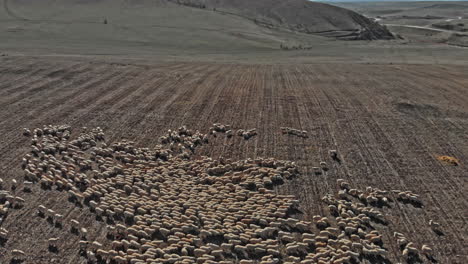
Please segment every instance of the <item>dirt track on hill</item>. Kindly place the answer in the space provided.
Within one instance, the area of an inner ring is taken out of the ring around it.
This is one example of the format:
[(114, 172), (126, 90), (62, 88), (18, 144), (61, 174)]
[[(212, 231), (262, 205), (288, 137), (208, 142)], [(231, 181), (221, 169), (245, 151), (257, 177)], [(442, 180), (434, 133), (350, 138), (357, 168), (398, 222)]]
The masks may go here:
[[(398, 204), (382, 210), (390, 222), (389, 226), (380, 226), (393, 263), (401, 261), (392, 236), (395, 230), (405, 234), (417, 245), (427, 244), (431, 246), (439, 263), (463, 263), (468, 257), (466, 246), (466, 209), (468, 205), (466, 182), (468, 154), (468, 68), (460, 66), (315, 64), (307, 65), (251, 65), (192, 63), (159, 64), (154, 66), (95, 62), (34, 59), (27, 57), (5, 57), (0, 59), (0, 165), (3, 181), (10, 182), (12, 178), (22, 182), (21, 158), (29, 151), (29, 140), (21, 135), (22, 127), (33, 128), (48, 124), (68, 124), (76, 128), (101, 126), (111, 142), (125, 138), (133, 140), (140, 146), (154, 146), (165, 131), (184, 125), (204, 132), (214, 122), (231, 124), (233, 128), (257, 128), (258, 136), (251, 139), (219, 137), (197, 150), (196, 154), (237, 159), (268, 157), (295, 161), (301, 169), (301, 176), (279, 188), (279, 192), (294, 194), (299, 198), (305, 219), (324, 211), (326, 205), (319, 200), (324, 194), (337, 192), (336, 179), (343, 178), (359, 189), (371, 186), (389, 190), (396, 189), (409, 190), (421, 196), (424, 208)], [(66, 231), (55, 228), (34, 215), (38, 205), (43, 204), (70, 218), (77, 219), (87, 226), (93, 240), (105, 241), (105, 223), (96, 221), (87, 208), (77, 208), (67, 202), (66, 194), (58, 191), (45, 191), (36, 186), (31, 193), (16, 192), (26, 200), (25, 208), (11, 211), (1, 224), (12, 236), (0, 250), (0, 262), (9, 263), (11, 249), (22, 249), (29, 255), (24, 263), (81, 263), (77, 245), (79, 239)], [(318, 176), (313, 175), (311, 168), (328, 159), (329, 149), (338, 149), (342, 163), (331, 163), (330, 171)], [(309, 139), (282, 135), (279, 127), (291, 127), (309, 131)], [(58, 254), (48, 252), (46, 240), (51, 237), (60, 237), (64, 242)], [(461, 160), (460, 166), (447, 166), (436, 159), (436, 155), (449, 155)], [(431, 219), (441, 223), (445, 236), (437, 236), (426, 223)]]

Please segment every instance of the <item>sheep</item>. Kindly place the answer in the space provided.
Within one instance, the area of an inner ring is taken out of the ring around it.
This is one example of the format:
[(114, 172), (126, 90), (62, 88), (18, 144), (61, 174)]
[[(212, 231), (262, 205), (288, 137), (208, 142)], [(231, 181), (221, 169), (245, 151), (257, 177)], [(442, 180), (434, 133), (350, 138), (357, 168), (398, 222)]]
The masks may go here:
[(339, 183), (339, 187), (344, 190), (348, 190), (349, 188), (349, 183), (345, 181), (343, 181)]
[(424, 244), (423, 246), (422, 244), (421, 252), (428, 257), (431, 257), (433, 252), (433, 250), (428, 246)]
[(22, 198), (18, 196), (14, 196), (12, 202), (12, 206), (15, 208), (19, 208), (23, 207), (23, 206), (25, 202), (26, 201)]
[(89, 241), (84, 240), (80, 240), (78, 244), (79, 244), (79, 249), (82, 251), (86, 251), (89, 244)]
[(320, 167), (324, 170), (327, 170), (328, 169), (327, 164), (325, 161), (321, 161), (320, 163)]
[(16, 190), (18, 184), (16, 179), (12, 179), (11, 182), (11, 190), (14, 191)]
[(27, 137), (30, 137), (32, 135), (31, 131), (27, 128), (23, 128), (23, 135)]
[(97, 249), (96, 254), (96, 255), (100, 257), (100, 259), (106, 262), (108, 261), (106, 261), (109, 257), (109, 252), (102, 249)]
[(47, 209), (46, 214), (47, 218), (53, 222), (54, 217), (55, 215), (55, 211), (51, 209)]
[(39, 216), (45, 217), (45, 216), (47, 212), (47, 208), (45, 206), (41, 205), (38, 206), (38, 210), (37, 212)]
[(48, 246), (50, 251), (56, 251), (57, 249), (59, 238), (51, 238), (49, 239), (48, 240)]
[(8, 231), (6, 229), (2, 228), (0, 230), (0, 240), (8, 240)]
[(26, 255), (24, 251), (16, 249), (13, 249), (11, 252), (13, 259), (13, 260), (18, 261), (20, 261), (24, 259)]
[(324, 218), (321, 218), (317, 220), (316, 219), (316, 223), (317, 227), (323, 229), (329, 226), (329, 223), (327, 218), (323, 217)]
[(31, 186), (32, 188), (33, 183), (29, 181), (24, 181), (23, 184), (23, 191), (26, 192), (30, 192), (32, 191)]
[(93, 241), (91, 244), (91, 248), (94, 252), (103, 247), (104, 246), (100, 243), (96, 241)]
[(86, 256), (88, 260), (88, 262), (95, 263), (97, 262), (97, 259), (95, 253), (91, 251), (86, 251)]
[(409, 243), (405, 246), (405, 247), (403, 251), (403, 256), (407, 257), (411, 255), (416, 255), (416, 257), (419, 253), (419, 251), (414, 247), (412, 242), (411, 242)]
[(245, 246), (237, 245), (234, 247), (234, 251), (238, 254), (243, 258), (248, 258), (247, 248)]
[(77, 233), (79, 229), (80, 224), (77, 220), (73, 219), (70, 220), (71, 226), (71, 232), (73, 233)]
[(429, 225), (431, 229), (435, 232), (440, 232), (440, 225), (439, 223), (432, 220), (429, 220)]
[[(135, 147), (129, 140), (100, 147), (97, 137), (86, 131), (70, 144), (61, 138), (58, 142), (67, 153), (62, 157), (63, 151), (44, 149), (50, 147), (39, 139), (36, 145), (38, 156), (37, 161), (29, 161), (26, 165), (48, 184), (65, 187), (72, 201), (80, 195), (95, 215), (107, 215), (109, 221), (123, 221), (131, 226), (118, 224), (107, 229), (109, 238), (115, 239), (111, 244), (113, 254), (99, 247), (90, 248), (89, 257), (105, 258), (109, 261), (118, 256), (124, 258), (127, 263), (131, 261), (139, 262), (154, 258), (161, 262), (183, 261), (195, 260), (194, 254), (199, 255), (198, 262), (221, 263), (225, 255), (230, 258), (233, 254), (240, 258), (251, 258), (268, 254), (272, 256), (261, 261), (270, 261), (274, 256), (281, 259), (280, 240), (298, 243), (289, 245), (293, 254), (306, 256), (308, 249), (327, 247), (319, 240), (328, 241), (344, 251), (350, 248), (352, 241), (346, 242), (344, 235), (329, 229), (316, 239), (311, 232), (310, 223), (287, 218), (289, 211), (299, 207), (293, 196), (278, 195), (269, 189), (298, 174), (295, 163), (261, 158), (236, 162), (220, 158), (216, 160), (203, 157), (199, 160), (185, 160), (178, 154), (195, 148), (206, 135), (191, 132), (182, 126), (179, 130), (169, 132), (165, 139), (167, 146), (159, 145), (153, 150)], [(346, 225), (355, 226), (349, 221), (364, 221), (356, 216), (358, 212), (348, 206), (340, 209), (334, 200), (329, 205), (335, 205), (334, 210), (348, 214)], [(52, 131), (56, 128), (46, 127), (44, 139), (52, 139), (61, 133)], [(313, 221), (321, 228), (329, 227), (328, 219), (320, 216)], [(210, 239), (225, 237), (219, 247), (209, 243)], [(217, 131), (217, 126), (229, 136), (228, 126), (214, 125), (211, 131)], [(71, 228), (79, 229), (79, 221), (71, 220)], [(255, 130), (244, 130), (240, 135), (256, 134)], [(82, 240), (83, 252), (88, 250), (88, 241)], [(281, 229), (296, 232), (291, 234), (279, 235)], [(82, 239), (86, 239), (86, 229), (82, 230)], [(115, 162), (126, 165), (116, 169)], [(335, 240), (330, 239), (331, 235), (340, 237)], [(244, 189), (251, 184), (252, 190)], [(346, 256), (336, 256), (337, 260)], [(297, 261), (296, 257), (287, 261)], [(184, 255), (181, 259), (176, 253)], [(168, 150), (171, 143), (173, 150)], [(197, 134), (198, 139), (192, 138)]]
[(95, 210), (95, 212), (98, 217), (102, 217), (104, 213), (104, 210), (100, 207), (96, 207)]
[(80, 231), (82, 239), (86, 239), (87, 235), (87, 231), (88, 232), (86, 228), (81, 228)]
[(118, 264), (126, 264), (128, 263), (126, 258), (120, 256), (117, 256), (113, 257), (113, 260)]
[(63, 222), (63, 220), (64, 216), (60, 214), (55, 214), (53, 217), (54, 221), (56, 226), (62, 226)]
[(329, 150), (330, 157), (335, 160), (339, 159), (338, 158), (338, 155), (337, 150)]
[(318, 175), (321, 174), (321, 169), (318, 167), (312, 167), (312, 172), (313, 170), (314, 174)]

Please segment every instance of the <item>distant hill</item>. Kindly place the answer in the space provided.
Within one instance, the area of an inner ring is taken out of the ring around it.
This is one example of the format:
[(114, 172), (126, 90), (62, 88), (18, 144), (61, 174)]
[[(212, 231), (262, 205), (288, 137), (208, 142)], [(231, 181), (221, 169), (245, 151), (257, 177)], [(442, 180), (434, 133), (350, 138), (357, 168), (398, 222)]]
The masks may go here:
[(170, 1), (184, 5), (190, 5), (213, 10), (224, 13), (238, 15), (269, 27), (284, 27), (296, 31), (307, 33), (318, 34), (345, 39), (387, 39), (392, 38), (391, 33), (385, 28), (380, 25), (353, 11), (338, 7), (326, 4), (304, 0), (254, 0), (172, 0)]
[(63, 53), (108, 55), (125, 54), (150, 54), (154, 56), (188, 56), (204, 54), (215, 57), (221, 57), (225, 54), (262, 54), (283, 49), (291, 50), (300, 49), (316, 50), (339, 44), (333, 39), (383, 39), (392, 37), (386, 28), (352, 11), (330, 5), (299, 0), (229, 0), (183, 1), (169, 0), (2, 0), (0, 6), (0, 50), (21, 51), (28, 51), (40, 53)]
[(367, 1), (363, 2), (341, 1), (329, 3), (331, 4), (345, 8), (370, 16), (403, 17), (403, 16), (418, 17), (430, 16), (451, 18), (464, 17), (468, 17), (468, 1), (388, 1)]

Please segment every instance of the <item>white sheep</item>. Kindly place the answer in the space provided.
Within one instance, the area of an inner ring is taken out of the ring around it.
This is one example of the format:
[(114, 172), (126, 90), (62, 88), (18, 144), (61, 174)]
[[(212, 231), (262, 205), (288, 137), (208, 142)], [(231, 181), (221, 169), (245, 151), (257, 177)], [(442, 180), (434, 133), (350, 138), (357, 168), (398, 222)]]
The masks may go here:
[(440, 225), (439, 223), (432, 220), (429, 220), (429, 224), (430, 228), (434, 231), (440, 231)]
[(14, 249), (11, 251), (13, 258), (13, 260), (21, 261), (22, 260), (26, 257), (26, 255), (24, 251), (16, 249)]
[(45, 216), (47, 212), (47, 208), (43, 205), (39, 205), (38, 207), (38, 211), (37, 211), (39, 215), (44, 216)]
[(12, 179), (11, 182), (11, 190), (14, 190), (12, 191), (16, 190), (18, 183), (16, 179)]
[(86, 228), (82, 228), (80, 229), (81, 237), (84, 239), (86, 239), (87, 235), (88, 232)]
[(23, 128), (23, 135), (27, 137), (30, 137), (32, 135), (31, 131), (27, 128)]
[(55, 214), (53, 217), (55, 224), (56, 225), (62, 225), (64, 216), (60, 214)]
[(432, 248), (431, 248), (428, 246), (424, 244), (423, 246), (422, 244), (421, 252), (425, 255), (429, 257), (431, 257), (433, 252)]
[(48, 242), (49, 248), (51, 248), (56, 249), (58, 245), (59, 239), (60, 238), (50, 238), (49, 240), (48, 238)]
[(0, 230), (0, 239), (3, 240), (7, 240), (8, 238), (8, 231), (6, 229), (2, 228)]
[(23, 184), (23, 191), (26, 192), (31, 192), (32, 190), (33, 182), (28, 181), (24, 181)]
[(71, 226), (71, 232), (78, 232), (80, 225), (80, 224), (77, 220), (73, 219), (70, 220)]

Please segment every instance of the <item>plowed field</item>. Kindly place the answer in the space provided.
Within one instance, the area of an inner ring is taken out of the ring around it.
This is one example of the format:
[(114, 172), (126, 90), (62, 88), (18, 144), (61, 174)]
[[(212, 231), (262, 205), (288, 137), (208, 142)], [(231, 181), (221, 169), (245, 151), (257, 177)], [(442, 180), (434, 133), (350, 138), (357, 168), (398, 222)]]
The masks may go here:
[[(0, 167), (4, 188), (8, 189), (13, 178), (23, 182), (22, 158), (30, 149), (29, 139), (22, 135), (22, 128), (33, 128), (51, 124), (68, 124), (75, 128), (100, 126), (107, 135), (106, 141), (113, 142), (123, 138), (132, 140), (139, 146), (155, 146), (166, 131), (183, 125), (204, 132), (214, 123), (230, 124), (234, 130), (256, 128), (258, 135), (248, 140), (238, 137), (217, 137), (196, 150), (195, 154), (236, 159), (267, 157), (295, 161), (301, 172), (300, 176), (277, 188), (277, 192), (296, 195), (300, 202), (303, 219), (311, 220), (312, 215), (328, 213), (327, 205), (320, 200), (325, 194), (337, 192), (337, 178), (345, 179), (355, 188), (377, 187), (386, 190), (409, 190), (419, 195), (423, 204), (421, 208), (397, 202), (380, 209), (388, 220), (389, 225), (379, 225), (392, 263), (402, 262), (401, 254), (394, 242), (393, 231), (401, 232), (419, 247), (425, 243), (434, 249), (434, 256), (439, 263), (468, 263), (467, 247), (468, 169), (468, 66), (333, 64), (286, 65), (257, 65), (190, 63), (173, 63), (149, 65), (110, 63), (23, 57), (0, 57)], [(9, 263), (12, 249), (21, 249), (28, 255), (23, 263), (81, 263), (85, 260), (78, 252), (79, 237), (54, 227), (35, 215), (38, 204), (42, 204), (65, 216), (64, 220), (77, 219), (87, 228), (91, 240), (104, 240), (106, 223), (96, 220), (87, 207), (79, 208), (68, 202), (65, 192), (42, 190), (37, 183), (31, 193), (23, 193), (19, 187), (15, 193), (26, 200), (24, 208), (10, 211), (0, 225), (9, 231), (10, 237), (0, 249), (0, 263)], [(290, 127), (308, 131), (309, 138), (281, 134), (280, 127)], [(47, 250), (47, 238), (58, 237), (61, 241), (58, 254)], [(436, 158), (442, 155), (454, 157), (461, 161), (458, 166), (446, 165)], [(326, 160), (331, 169), (316, 176), (311, 169)], [(440, 223), (444, 236), (436, 235), (427, 224), (431, 219)], [(331, 161), (328, 152), (331, 148), (338, 151), (341, 162)]]

